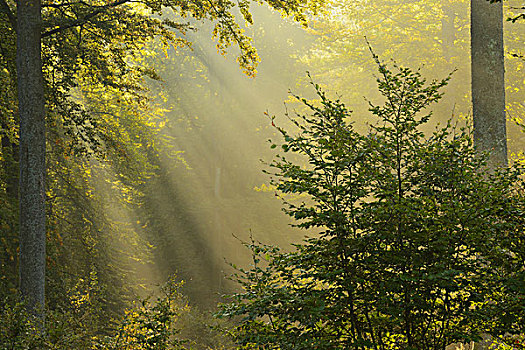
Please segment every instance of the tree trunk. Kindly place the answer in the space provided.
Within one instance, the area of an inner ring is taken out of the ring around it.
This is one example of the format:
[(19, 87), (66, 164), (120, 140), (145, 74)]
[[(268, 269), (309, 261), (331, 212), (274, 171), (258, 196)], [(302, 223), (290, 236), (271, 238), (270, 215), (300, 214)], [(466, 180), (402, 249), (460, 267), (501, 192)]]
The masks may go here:
[(493, 169), (498, 166), (507, 166), (507, 151), (505, 105), (504, 74), (503, 18), (502, 3), (491, 3), (487, 0), (471, 0), (471, 63), (472, 85), (472, 95), (474, 126), (474, 143), (478, 150), (490, 152), (489, 161), (489, 167)]
[(44, 307), (45, 287), (45, 249), (46, 241), (45, 218), (45, 130), (44, 113), (45, 109), (41, 51), (41, 29), (42, 25), (40, 0), (17, 0), (17, 52), (16, 56), (17, 80), (20, 126), (19, 160), (20, 174), (20, 259), (19, 263), (20, 281), (20, 290), (28, 311), (43, 319), (43, 314), (39, 311)]

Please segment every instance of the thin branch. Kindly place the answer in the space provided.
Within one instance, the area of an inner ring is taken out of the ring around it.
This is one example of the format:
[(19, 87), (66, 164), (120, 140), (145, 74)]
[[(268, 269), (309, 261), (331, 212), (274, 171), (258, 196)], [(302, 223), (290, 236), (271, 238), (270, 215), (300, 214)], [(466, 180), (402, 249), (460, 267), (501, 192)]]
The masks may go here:
[(42, 4), (41, 7), (44, 8), (54, 8), (56, 9), (61, 8), (66, 6), (70, 6), (80, 4), (84, 4), (88, 6), (90, 6), (89, 5), (82, 2), (67, 2), (69, 3), (65, 3), (55, 4), (56, 3)]
[(6, 1), (7, 0), (0, 0), (0, 11), (6, 14), (13, 29), (16, 33), (17, 27), (16, 18), (9, 5)]
[[(84, 17), (63, 25), (51, 30), (45, 31), (47, 32), (42, 33), (42, 38), (61, 32), (68, 29), (80, 26), (84, 24), (98, 15), (103, 13), (107, 10), (121, 5), (131, 1), (132, 0), (119, 0), (104, 6), (102, 6), (84, 16)], [(0, 0), (1, 2), (6, 0)]]

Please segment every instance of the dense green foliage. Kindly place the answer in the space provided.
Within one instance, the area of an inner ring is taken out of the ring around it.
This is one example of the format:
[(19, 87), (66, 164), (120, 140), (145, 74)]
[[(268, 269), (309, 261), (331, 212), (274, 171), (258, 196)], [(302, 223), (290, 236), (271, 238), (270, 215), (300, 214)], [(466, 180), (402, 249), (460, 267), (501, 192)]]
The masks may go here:
[[(88, 295), (79, 295), (70, 309), (50, 310), (46, 312), (46, 329), (44, 333), (35, 332), (38, 326), (35, 321), (26, 311), (21, 303), (5, 303), (0, 310), (0, 349), (19, 350), (40, 349), (64, 349), (137, 350), (185, 349), (189, 346), (194, 349), (209, 349), (209, 345), (217, 349), (222, 348), (221, 343), (227, 343), (213, 330), (203, 331), (209, 337), (203, 340), (194, 335), (180, 333), (182, 328), (202, 327), (211, 320), (190, 309), (180, 292), (182, 284), (171, 278), (158, 291), (159, 295), (154, 302), (149, 298), (139, 300), (125, 311), (125, 316), (119, 319), (105, 320), (107, 329), (105, 334), (93, 331), (97, 327), (90, 315), (96, 314), (95, 310), (105, 307), (97, 302)], [(197, 318), (198, 322), (187, 321)]]
[[(229, 343), (208, 327), (208, 316), (186, 306), (176, 293), (154, 302), (131, 303), (145, 287), (143, 277), (159, 277), (147, 269), (154, 264), (159, 276), (178, 270), (184, 279), (205, 281), (184, 290), (212, 305), (217, 300), (216, 290), (224, 291), (221, 267), (217, 263), (230, 247), (221, 233), (241, 232), (240, 215), (254, 228), (267, 227), (273, 244), (285, 236), (276, 223), (282, 220), (264, 209), (271, 200), (252, 191), (256, 170), (247, 159), (260, 157), (259, 148), (252, 138), (270, 133), (255, 116), (271, 104), (268, 93), (251, 92), (252, 84), (210, 58), (217, 49), (222, 54), (231, 49), (246, 74), (253, 77), (259, 59), (250, 37), (267, 36), (266, 49), (273, 75), (266, 79), (266, 90), (278, 91), (274, 83), (284, 75), (295, 76), (299, 69), (283, 59), (290, 53), (318, 76), (353, 99), (370, 94), (369, 71), (373, 68), (361, 40), (365, 33), (382, 54), (403, 60), (418, 53), (435, 75), (458, 67), (454, 99), (467, 101), (465, 65), (468, 60), (467, 1), (418, 0), (405, 3), (357, 1), (334, 4), (328, 17), (315, 17), (314, 36), (319, 35), (318, 45), (305, 54), (303, 40), (290, 38), (294, 23), (248, 27), (258, 19), (250, 1), (65, 1), (43, 0), (43, 55), (46, 84), (47, 162), (47, 331), (44, 337), (34, 337), (35, 328), (18, 301), (18, 123), (16, 94), (14, 0), (0, 0), (0, 273), (0, 349), (138, 349), (180, 347), (179, 339), (190, 339), (184, 345), (199, 349), (230, 347)], [(270, 340), (282, 347), (306, 348), (375, 342), (399, 334), (399, 342), (408, 341), (405, 329), (395, 328), (408, 323), (414, 343), (430, 335), (438, 317), (453, 316), (449, 331), (437, 337), (436, 343), (473, 338), (482, 331), (496, 335), (523, 331), (523, 252), (521, 194), (510, 190), (521, 185), (518, 169), (484, 178), (476, 172), (484, 163), (474, 158), (467, 132), (441, 129), (429, 141), (419, 133), (427, 120), (404, 118), (407, 133), (401, 141), (401, 181), (393, 171), (396, 158), (393, 126), (384, 130), (377, 123), (370, 134), (361, 134), (346, 124), (344, 105), (323, 98), (322, 105), (308, 105), (319, 117), (330, 111), (330, 119), (306, 118), (297, 125), (306, 128), (299, 138), (286, 133), (285, 150), (304, 150), (317, 157), (309, 171), (295, 155), (274, 164), (285, 182), (275, 183), (289, 200), (288, 214), (298, 219), (298, 226), (312, 230), (312, 236), (291, 255), (252, 243), (259, 272), (244, 281), (253, 298), (270, 293), (247, 308), (231, 309), (228, 314), (270, 315), (281, 328), (273, 330), (262, 321), (242, 328), (238, 339), (250, 349)], [(507, 64), (509, 116), (516, 119), (523, 114), (522, 60)], [(306, 14), (318, 12), (322, 1), (268, 1), (269, 7), (305, 25)], [(506, 34), (512, 54), (522, 42), (517, 22)], [(217, 48), (198, 46), (211, 35), (217, 43)], [(482, 256), (493, 265), (476, 265), (470, 256)], [(439, 82), (426, 92), (431, 100), (437, 99)], [(170, 129), (177, 121), (182, 130), (175, 141)], [(180, 151), (185, 150), (191, 173), (183, 164)], [(376, 109), (379, 118), (390, 118), (388, 110)], [(417, 325), (430, 324), (426, 334), (419, 331)], [(353, 297), (354, 309), (341, 307)], [(441, 109), (448, 118), (452, 102)], [(482, 234), (488, 241), (483, 247), (477, 245)], [(245, 114), (246, 120), (234, 119), (234, 114)], [(196, 197), (200, 205), (192, 205), (189, 196)], [(202, 34), (193, 31), (207, 22)], [(270, 269), (265, 271), (264, 259), (270, 259)], [(406, 71), (399, 77), (408, 79), (413, 73)], [(222, 181), (217, 181), (217, 169), (222, 170)], [(188, 196), (180, 188), (193, 188)], [(367, 306), (379, 312), (368, 315)], [(220, 287), (205, 284), (212, 280)]]
[(423, 110), (438, 100), (449, 78), (427, 84), (419, 72), (395, 66), (395, 74), (376, 58), (379, 69), (378, 88), (385, 101), (383, 105), (369, 104), (374, 118), (367, 133), (359, 133), (353, 129), (351, 113), (339, 100), (333, 101), (316, 85), (320, 105), (301, 100), (310, 110), (311, 114), (290, 116), (298, 131), (296, 135), (278, 127), (284, 138), (281, 155), (271, 164), (274, 185), (285, 198), (285, 210), (309, 236), (291, 252), (253, 242), (246, 245), (253, 251), (253, 265), (248, 269), (238, 269), (234, 277), (243, 290), (231, 296), (231, 303), (222, 305), (220, 316), (239, 317), (239, 324), (233, 332), (236, 341), (246, 348), (283, 349), (443, 349), (451, 343), (478, 340), (484, 332), (497, 337), (524, 332), (525, 298), (524, 242), (525, 222), (523, 170), (519, 167), (498, 170), (494, 175), (486, 172), (485, 156), (475, 153), (468, 129), (453, 127), (450, 123), (439, 127), (428, 137), (420, 129), (431, 117)]

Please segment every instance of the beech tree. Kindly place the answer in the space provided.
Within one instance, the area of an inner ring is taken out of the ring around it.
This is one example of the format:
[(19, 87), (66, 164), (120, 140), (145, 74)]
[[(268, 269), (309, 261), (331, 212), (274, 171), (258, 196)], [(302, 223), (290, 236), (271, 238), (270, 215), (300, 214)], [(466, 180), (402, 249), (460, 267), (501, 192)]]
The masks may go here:
[[(370, 111), (374, 117), (368, 132), (360, 133), (352, 126), (355, 117), (340, 100), (332, 100), (317, 86), (318, 104), (297, 97), (308, 109), (307, 113), (288, 116), (295, 126), (293, 130), (277, 127), (283, 137), (280, 153), (269, 166), (272, 182), (284, 202), (283, 209), (294, 221), (294, 225), (306, 231), (307, 237), (289, 252), (254, 241), (246, 243), (254, 258), (249, 268), (237, 268), (233, 278), (241, 287), (222, 307), (218, 315), (238, 320), (231, 334), (242, 349), (423, 349), (442, 350), (452, 343), (478, 341), (484, 332), (500, 338), (524, 331), (525, 257), (523, 247), (525, 220), (522, 168), (504, 168), (487, 175), (486, 157), (475, 150), (468, 128), (455, 128), (450, 122), (437, 127), (428, 137), (422, 131), (432, 114), (424, 111), (440, 98), (448, 79), (426, 83), (419, 73), (399, 66), (393, 71), (377, 60), (379, 67), (378, 87), (385, 102), (379, 105), (370, 102)], [(508, 344), (514, 343), (509, 339), (501, 339)]]
[[(77, 86), (78, 72), (89, 71), (93, 81), (128, 92), (141, 90), (140, 78), (145, 75), (155, 79), (159, 77), (149, 68), (131, 64), (125, 57), (131, 53), (138, 55), (137, 45), (157, 37), (167, 45), (189, 45), (184, 38), (184, 32), (192, 29), (186, 18), (211, 21), (215, 24), (212, 35), (216, 40), (218, 49), (223, 55), (232, 44), (240, 49), (236, 60), (247, 75), (254, 76), (259, 59), (249, 37), (244, 34), (232, 11), (239, 10), (247, 24), (254, 23), (250, 11), (250, 2), (212, 1), (204, 3), (193, 1), (178, 2), (154, 1), (137, 4), (131, 0), (103, 1), (23, 1), (19, 3), (15, 14), (12, 1), (0, 0), (5, 37), (16, 38), (18, 44), (17, 59), (17, 71), (8, 71), (9, 76), (16, 81), (19, 88), (18, 111), (20, 119), (20, 156), (25, 158), (20, 161), (20, 287), (31, 311), (38, 305), (44, 307), (45, 255), (45, 124), (44, 111), (47, 102), (48, 111), (58, 107), (60, 117), (71, 135), (80, 141), (76, 144), (81, 148), (93, 148), (109, 139), (96, 132), (96, 119), (71, 98), (73, 89)], [(306, 12), (317, 12), (323, 1), (315, 0), (305, 2), (293, 0), (286, 3), (267, 1), (268, 6), (306, 25)], [(161, 15), (168, 8), (176, 19), (162, 19)], [(132, 76), (131, 82), (122, 78)], [(43, 76), (42, 61), (46, 68)]]
[(19, 154), (20, 180), (20, 262), (20, 290), (30, 312), (36, 313), (38, 308), (44, 308), (45, 293), (44, 289), (45, 273), (46, 220), (45, 211), (45, 138), (44, 83), (42, 70), (41, 47), (41, 34), (42, 24), (40, 0), (22, 0), (17, 2), (17, 43), (16, 62), (20, 128)]
[(490, 2), (486, 0), (471, 0), (471, 63), (472, 97), (474, 128), (474, 141), (477, 148), (481, 151), (490, 152), (489, 163), (491, 167), (507, 166), (507, 141), (505, 107), (504, 51), (503, 38), (503, 7), (502, 2)]

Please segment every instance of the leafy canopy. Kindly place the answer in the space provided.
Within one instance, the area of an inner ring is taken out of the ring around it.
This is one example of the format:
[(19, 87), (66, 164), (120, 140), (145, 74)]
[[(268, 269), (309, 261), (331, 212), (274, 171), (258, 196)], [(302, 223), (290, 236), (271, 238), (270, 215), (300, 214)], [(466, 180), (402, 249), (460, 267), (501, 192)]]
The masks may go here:
[[(266, 1), (166, 0), (133, 1), (129, 0), (42, 0), (42, 53), (46, 92), (47, 183), (48, 281), (48, 303), (51, 307), (69, 303), (68, 298), (59, 298), (63, 290), (72, 290), (83, 284), (88, 289), (91, 272), (97, 272), (100, 284), (106, 286), (103, 293), (95, 294), (113, 313), (124, 308), (120, 301), (131, 294), (125, 282), (131, 270), (126, 264), (128, 255), (116, 241), (138, 247), (147, 246), (130, 224), (108, 207), (117, 198), (123, 211), (138, 208), (143, 198), (147, 180), (157, 175), (159, 154), (176, 154), (161, 131), (166, 122), (165, 111), (156, 104), (164, 97), (148, 90), (147, 80), (161, 80), (152, 65), (171, 51), (191, 44), (185, 34), (202, 21), (210, 21), (219, 52), (234, 51), (239, 57), (238, 62), (248, 75), (255, 74), (258, 57), (250, 39), (243, 30), (243, 22), (252, 23), (251, 6), (266, 5), (304, 24), (308, 13), (317, 11), (322, 3), (317, 0)], [(0, 214), (0, 265), (5, 272), (1, 277), (0, 298), (15, 292), (18, 281), (17, 265), (18, 195), (18, 119), (16, 93), (15, 53), (16, 45), (16, 0), (0, 0), (0, 200), (5, 205)], [(102, 310), (99, 324), (102, 328), (107, 318), (107, 310)], [(152, 218), (142, 216), (141, 225)]]

